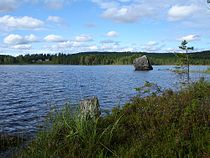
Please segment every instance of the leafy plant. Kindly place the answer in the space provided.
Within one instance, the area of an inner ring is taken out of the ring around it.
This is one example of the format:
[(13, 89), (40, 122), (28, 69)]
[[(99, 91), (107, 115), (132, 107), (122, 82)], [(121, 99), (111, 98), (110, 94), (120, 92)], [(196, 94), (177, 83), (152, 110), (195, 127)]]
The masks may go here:
[(140, 87), (134, 89), (138, 92), (138, 96), (142, 97), (146, 96), (155, 95), (161, 94), (159, 93), (163, 92), (161, 88), (161, 87), (154, 83), (147, 81), (145, 81), (144, 85)]

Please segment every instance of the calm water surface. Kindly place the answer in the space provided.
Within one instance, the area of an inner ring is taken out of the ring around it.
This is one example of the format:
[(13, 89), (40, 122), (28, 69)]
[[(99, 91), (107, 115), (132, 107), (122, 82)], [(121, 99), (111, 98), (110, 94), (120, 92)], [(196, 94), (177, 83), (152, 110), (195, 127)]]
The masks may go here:
[[(101, 106), (103, 110), (109, 110), (114, 107), (129, 101), (136, 93), (134, 89), (143, 85), (145, 80), (156, 83), (164, 88), (171, 88), (175, 89), (179, 87), (179, 75), (168, 70), (174, 66), (154, 66), (154, 71), (144, 72), (135, 72), (133, 66), (59, 66), (55, 65), (51, 66), (26, 66), (0, 66), (0, 132), (19, 133), (26, 133), (30, 134), (35, 132), (37, 130), (37, 126), (43, 122), (44, 118), (49, 112), (52, 107), (61, 108), (66, 102), (70, 102), (72, 106), (85, 97), (92, 96), (96, 96), (99, 98)], [(191, 73), (191, 80), (196, 80), (201, 77), (205, 77), (210, 81), (210, 75), (195, 73)], [(208, 68), (205, 66), (194, 66), (190, 69), (201, 70)]]

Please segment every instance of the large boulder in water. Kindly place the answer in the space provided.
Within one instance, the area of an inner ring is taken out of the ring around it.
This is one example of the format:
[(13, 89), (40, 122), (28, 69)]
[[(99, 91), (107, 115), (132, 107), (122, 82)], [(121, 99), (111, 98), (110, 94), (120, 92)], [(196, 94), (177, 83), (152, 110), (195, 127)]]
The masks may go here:
[(142, 55), (144, 56), (135, 59), (133, 63), (135, 68), (135, 71), (146, 71), (153, 70), (153, 69), (152, 65), (151, 65), (149, 60), (146, 55)]
[(97, 97), (93, 97), (91, 98), (85, 99), (81, 101), (80, 102), (80, 114), (81, 118), (89, 119), (93, 119), (91, 118), (95, 119), (99, 117), (101, 113), (100, 108), (99, 101)]

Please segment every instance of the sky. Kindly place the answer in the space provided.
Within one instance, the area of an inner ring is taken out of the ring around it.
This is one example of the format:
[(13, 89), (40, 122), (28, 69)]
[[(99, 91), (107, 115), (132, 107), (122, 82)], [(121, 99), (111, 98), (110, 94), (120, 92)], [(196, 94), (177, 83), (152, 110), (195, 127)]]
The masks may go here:
[(207, 4), (207, 0), (142, 0), (0, 0), (0, 54), (17, 56), (21, 54), (48, 53), (52, 54), (61, 52), (69, 54), (87, 51), (135, 51), (158, 52), (169, 52), (180, 51), (178, 48), (182, 40), (187, 40), (189, 46), (194, 46), (195, 51), (210, 50), (210, 4)]

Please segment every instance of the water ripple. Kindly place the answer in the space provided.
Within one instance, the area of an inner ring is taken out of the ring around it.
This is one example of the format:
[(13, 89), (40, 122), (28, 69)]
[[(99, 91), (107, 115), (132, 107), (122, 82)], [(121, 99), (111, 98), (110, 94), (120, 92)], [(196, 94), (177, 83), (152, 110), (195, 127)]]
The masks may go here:
[[(144, 81), (154, 82), (163, 87), (172, 88), (178, 79), (177, 75), (169, 71), (158, 71), (164, 69), (165, 70), (171, 68), (170, 66), (156, 66), (153, 71), (147, 72), (134, 72), (132, 66), (55, 66), (38, 66), (0, 66), (0, 132), (19, 133), (33, 134), (42, 123), (53, 106), (59, 109), (66, 103), (70, 102), (72, 106), (77, 105), (78, 101), (85, 97), (96, 96), (99, 98), (102, 109), (106, 111), (111, 109), (116, 106), (121, 105), (130, 100), (136, 93), (134, 88), (144, 85)], [(194, 73), (191, 77), (195, 79), (204, 76), (204, 75)], [(206, 67), (193, 67), (196, 69), (205, 69)], [(210, 78), (210, 75), (206, 75), (207, 78)]]

